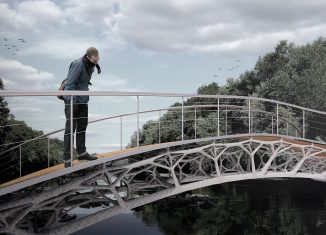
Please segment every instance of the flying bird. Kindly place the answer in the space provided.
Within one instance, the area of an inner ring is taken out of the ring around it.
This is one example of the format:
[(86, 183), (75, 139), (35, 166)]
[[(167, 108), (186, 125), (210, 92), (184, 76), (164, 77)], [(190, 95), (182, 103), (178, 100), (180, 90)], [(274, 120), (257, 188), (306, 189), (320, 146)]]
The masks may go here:
[(22, 43), (26, 43), (26, 41), (24, 39), (20, 38), (19, 37), (19, 41), (24, 42)]
[(10, 40), (8, 38), (4, 37), (2, 38), (6, 41)]
[(216, 78), (219, 76), (214, 74), (212, 75)]

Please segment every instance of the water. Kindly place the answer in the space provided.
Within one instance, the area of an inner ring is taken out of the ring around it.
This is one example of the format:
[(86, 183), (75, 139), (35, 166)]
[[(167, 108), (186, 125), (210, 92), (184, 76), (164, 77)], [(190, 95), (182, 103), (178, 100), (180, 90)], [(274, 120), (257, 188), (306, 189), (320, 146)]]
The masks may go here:
[(268, 180), (244, 181), (213, 186), (196, 190), (172, 197), (138, 208), (131, 213), (119, 215), (77, 232), (75, 235), (97, 234), (114, 235), (184, 235), (193, 234), (200, 235), (235, 234), (310, 234), (317, 235), (326, 234), (326, 183), (310, 180), (292, 179), (290, 180)]
[(101, 235), (130, 235), (128, 234), (137, 235), (160, 235), (165, 234), (159, 231), (159, 227), (155, 224), (152, 225), (144, 223), (140, 217), (139, 219), (135, 213), (131, 213), (129, 214), (122, 214), (118, 215), (94, 225), (87, 228), (74, 233), (76, 235), (88, 235), (92, 234)]

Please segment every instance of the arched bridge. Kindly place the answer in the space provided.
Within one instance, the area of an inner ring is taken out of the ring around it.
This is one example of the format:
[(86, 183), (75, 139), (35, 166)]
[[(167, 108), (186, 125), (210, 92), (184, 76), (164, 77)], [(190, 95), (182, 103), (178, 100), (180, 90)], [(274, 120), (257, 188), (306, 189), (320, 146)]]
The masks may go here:
[[(89, 226), (123, 212), (179, 193), (216, 184), (228, 182), (252, 179), (283, 178), (308, 178), (322, 181), (326, 181), (326, 144), (323, 140), (324, 136), (326, 113), (276, 101), (249, 97), (223, 96), (204, 96), (198, 95), (95, 92), (67, 92), (68, 95), (121, 96), (136, 96), (137, 112), (101, 118), (90, 122), (89, 124), (115, 118), (121, 121), (126, 115), (136, 117), (137, 124), (132, 146), (115, 151), (97, 155), (98, 159), (90, 162), (75, 162), (71, 168), (65, 168), (60, 164), (23, 176), (0, 185), (0, 233), (21, 234), (68, 234)], [(176, 97), (182, 100), (172, 107), (146, 110), (140, 110), (139, 100), (140, 96), (161, 97)], [(157, 138), (150, 143), (146, 143), (145, 128), (140, 128), (140, 114), (159, 112), (159, 119), (155, 122)], [(169, 115), (178, 120), (178, 125), (172, 125), (171, 131), (176, 131), (180, 134), (171, 137), (171, 132), (164, 132), (170, 127), (163, 124)], [(4, 156), (27, 143), (24, 142), (5, 151)], [(32, 95), (27, 93), (8, 93), (3, 96)], [(86, 208), (93, 208), (92, 213), (87, 215), (80, 212)], [(54, 93), (38, 93), (34, 95), (58, 95)], [(167, 137), (163, 134), (170, 135), (170, 141), (162, 141)], [(50, 135), (62, 131), (62, 129), (45, 135)], [(36, 138), (27, 142), (38, 140)], [(76, 218), (72, 217), (76, 213)]]

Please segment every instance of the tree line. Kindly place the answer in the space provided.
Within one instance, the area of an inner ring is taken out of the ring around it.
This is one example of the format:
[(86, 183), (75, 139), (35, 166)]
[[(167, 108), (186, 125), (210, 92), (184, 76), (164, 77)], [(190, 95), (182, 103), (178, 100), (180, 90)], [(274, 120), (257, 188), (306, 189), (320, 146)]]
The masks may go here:
[[(63, 143), (61, 140), (54, 138), (44, 138), (36, 140), (26, 144), (20, 145), (26, 141), (37, 138), (45, 134), (43, 131), (33, 129), (27, 125), (24, 121), (16, 120), (14, 115), (11, 113), (5, 98), (0, 96), (0, 176), (0, 183), (6, 182), (9, 180), (17, 178), (21, 174), (22, 176), (41, 169), (45, 168), (49, 165), (55, 165), (62, 161), (63, 151)], [(2, 90), (5, 88), (2, 80), (0, 77), (0, 89)], [(20, 167), (20, 156), (22, 159), (22, 163)], [(47, 150), (49, 145), (49, 151)], [(47, 160), (49, 155), (49, 161)]]
[[(259, 57), (253, 69), (245, 72), (236, 79), (229, 78), (226, 85), (221, 86), (214, 82), (198, 87), (197, 94), (210, 95), (221, 95), (250, 96), (271, 99), (326, 112), (326, 40), (323, 36), (310, 43), (303, 45), (296, 45), (283, 40), (276, 45), (273, 51)], [(280, 133), (295, 135), (312, 139), (324, 141), (326, 129), (326, 117), (307, 112), (304, 115), (294, 108), (282, 106), (279, 110), (280, 119), (279, 128)], [(160, 119), (160, 137), (158, 133), (158, 121), (152, 120), (145, 123), (140, 130), (139, 139), (140, 144), (152, 144), (162, 142), (181, 140), (181, 111), (169, 110)], [(214, 136), (218, 133), (216, 122), (216, 108), (206, 109), (204, 111), (196, 110), (196, 128), (195, 130), (194, 112), (184, 112), (184, 139), (196, 138)], [(252, 103), (252, 108), (264, 112), (253, 112), (251, 128), (262, 133), (275, 133), (276, 123), (265, 117), (267, 113), (276, 113), (275, 106), (261, 102)], [(219, 130), (221, 135), (236, 133), (247, 133), (249, 126), (248, 120), (244, 119), (239, 109), (227, 112), (220, 112), (219, 116), (221, 123), (229, 117), (230, 122), (220, 125)], [(216, 104), (218, 100), (197, 98), (189, 98), (184, 103), (184, 107), (207, 103)], [(136, 146), (137, 134), (136, 131), (131, 138), (130, 146)], [(174, 103), (171, 107), (180, 107), (182, 103)], [(243, 101), (233, 101), (243, 106)]]

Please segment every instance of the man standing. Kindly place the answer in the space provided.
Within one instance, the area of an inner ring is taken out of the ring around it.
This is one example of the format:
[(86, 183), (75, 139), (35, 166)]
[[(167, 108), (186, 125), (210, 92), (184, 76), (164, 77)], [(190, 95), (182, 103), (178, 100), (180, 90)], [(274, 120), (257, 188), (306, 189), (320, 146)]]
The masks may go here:
[[(69, 68), (64, 90), (69, 90), (88, 91), (92, 74), (94, 70), (94, 66), (98, 69), (98, 74), (102, 72), (98, 64), (99, 58), (99, 54), (97, 48), (91, 47), (87, 49), (86, 53), (83, 57), (72, 62)], [(86, 150), (85, 142), (86, 134), (86, 130), (88, 122), (88, 106), (89, 96), (73, 96), (73, 134), (76, 130), (76, 141), (77, 159), (82, 160), (93, 160), (98, 159), (94, 156), (91, 156)], [(70, 156), (71, 150), (70, 138), (71, 124), (70, 126), (71, 109), (70, 104), (71, 100), (71, 96), (64, 96), (66, 121), (64, 139), (64, 163), (65, 167), (71, 166)]]

